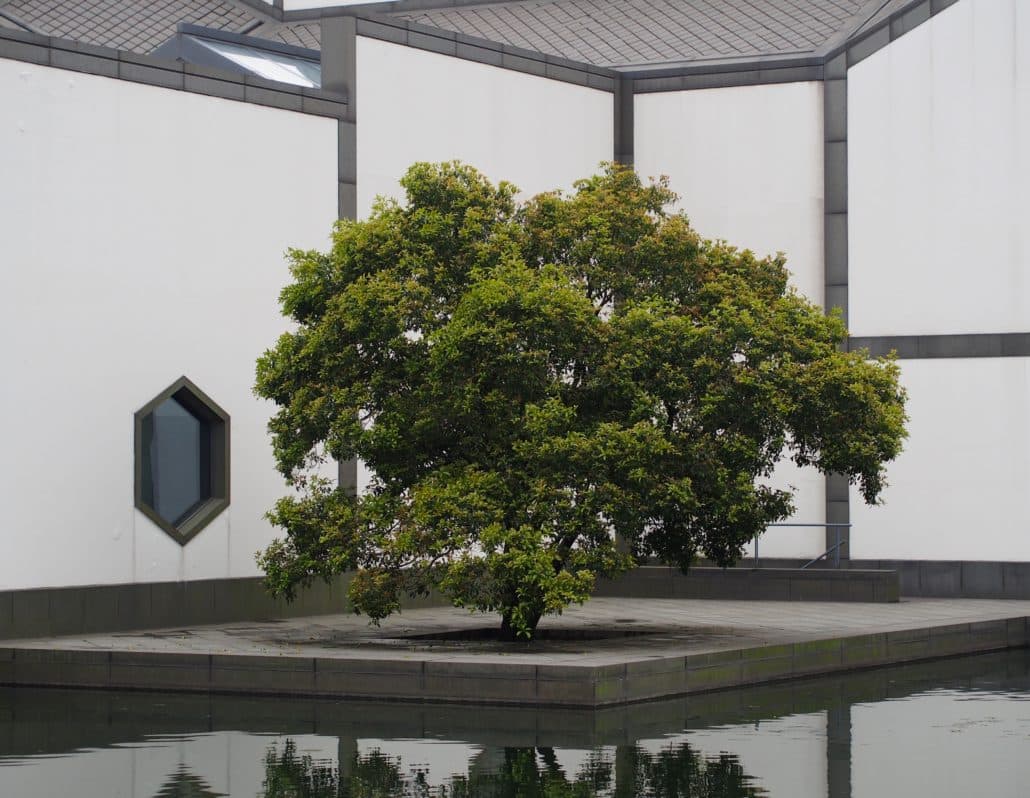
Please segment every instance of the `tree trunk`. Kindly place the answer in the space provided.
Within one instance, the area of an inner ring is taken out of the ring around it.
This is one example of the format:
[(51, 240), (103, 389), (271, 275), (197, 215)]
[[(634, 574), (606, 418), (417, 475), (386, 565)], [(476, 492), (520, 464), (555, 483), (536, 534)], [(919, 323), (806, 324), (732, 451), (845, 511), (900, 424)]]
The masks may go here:
[[(510, 613), (503, 613), (499, 639), (510, 642), (521, 640), (526, 642), (529, 638), (519, 636), (517, 629), (513, 626)], [(534, 610), (528, 619), (529, 623), (529, 631), (531, 636), (535, 635), (536, 628), (542, 616), (542, 611)]]

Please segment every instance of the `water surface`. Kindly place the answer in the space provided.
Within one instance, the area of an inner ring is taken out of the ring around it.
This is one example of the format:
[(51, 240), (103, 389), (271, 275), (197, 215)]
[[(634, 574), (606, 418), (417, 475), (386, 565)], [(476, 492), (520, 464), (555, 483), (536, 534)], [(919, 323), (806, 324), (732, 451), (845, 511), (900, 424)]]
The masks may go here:
[(539, 796), (545, 798), (612, 796), (739, 798), (754, 796), (890, 798), (894, 796), (1027, 796), (1030, 792), (1030, 650), (949, 660), (596, 711), (502, 708), (174, 694), (12, 689), (0, 689), (0, 796), (140, 796), (369, 797)]

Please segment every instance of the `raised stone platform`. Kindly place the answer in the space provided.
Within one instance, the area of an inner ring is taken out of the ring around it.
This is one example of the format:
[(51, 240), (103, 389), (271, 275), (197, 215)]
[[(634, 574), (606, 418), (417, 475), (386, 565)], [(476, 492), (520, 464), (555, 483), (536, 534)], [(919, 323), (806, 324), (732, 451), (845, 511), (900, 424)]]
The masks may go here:
[[(8, 641), (0, 649), (0, 680), (2, 684), (119, 688), (595, 708), (882, 665), (1028, 646), (1030, 601), (920, 600), (890, 604), (824, 603), (598, 598), (543, 623), (546, 630), (576, 632), (560, 639), (523, 644), (425, 639), (425, 635), (493, 625), (496, 619), (449, 608), (412, 609), (375, 629), (356, 616), (340, 615), (126, 633)], [(593, 641), (591, 631), (609, 634)]]

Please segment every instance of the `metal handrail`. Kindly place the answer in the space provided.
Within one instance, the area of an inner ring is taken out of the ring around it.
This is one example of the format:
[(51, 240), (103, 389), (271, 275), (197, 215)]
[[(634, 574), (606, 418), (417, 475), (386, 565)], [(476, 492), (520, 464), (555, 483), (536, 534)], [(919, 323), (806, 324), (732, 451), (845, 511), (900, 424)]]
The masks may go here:
[[(834, 528), (836, 540), (835, 544), (817, 557), (801, 566), (801, 569), (805, 569), (833, 553), (834, 557), (834, 568), (840, 568), (840, 547), (848, 542), (847, 538), (841, 540), (840, 528), (851, 528), (852, 524), (839, 522), (825, 523), (803, 523), (779, 522), (766, 525), (769, 527), (811, 527)], [(755, 567), (759, 567), (758, 536), (754, 537), (754, 553)]]

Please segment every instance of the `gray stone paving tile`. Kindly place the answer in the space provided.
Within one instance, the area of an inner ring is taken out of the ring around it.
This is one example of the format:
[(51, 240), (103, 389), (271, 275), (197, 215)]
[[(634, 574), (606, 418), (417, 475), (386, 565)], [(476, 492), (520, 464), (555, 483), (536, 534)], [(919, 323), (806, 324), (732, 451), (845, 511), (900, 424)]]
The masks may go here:
[(410, 640), (403, 635), (492, 626), (498, 619), (446, 607), (411, 609), (373, 628), (352, 614), (260, 622), (10, 641), (0, 647), (0, 678), (24, 681), (31, 675), (57, 684), (285, 693), (311, 692), (425, 700), (469, 700), (598, 706), (905, 660), (990, 650), (1026, 643), (1030, 601), (943, 599), (906, 600), (898, 604), (804, 603), (598, 598), (543, 622), (541, 629), (632, 629), (650, 634), (597, 640), (540, 640), (531, 645)]

